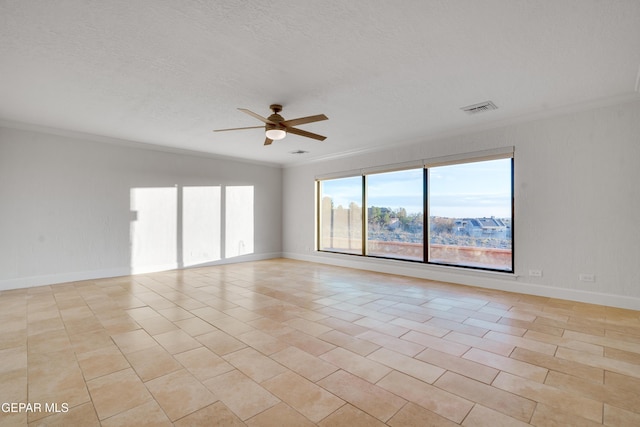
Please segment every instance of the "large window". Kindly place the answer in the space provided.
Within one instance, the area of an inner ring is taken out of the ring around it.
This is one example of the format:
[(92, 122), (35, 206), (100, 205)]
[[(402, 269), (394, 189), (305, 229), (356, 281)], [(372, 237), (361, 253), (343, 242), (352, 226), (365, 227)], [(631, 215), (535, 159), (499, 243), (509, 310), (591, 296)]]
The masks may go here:
[(429, 198), (429, 245), (428, 260), (432, 263), (512, 271), (512, 201), (511, 168), (512, 158), (428, 168)]
[(362, 216), (362, 176), (321, 181), (319, 195), (320, 199), (319, 244), (320, 250), (358, 254), (362, 254), (363, 243), (362, 238), (363, 223)]
[(423, 259), (424, 215), (423, 191), (424, 185), (422, 168), (410, 170), (373, 174), (366, 176), (367, 188), (367, 255), (396, 258), (421, 261)]
[(380, 171), (344, 178), (318, 180), (318, 234), (318, 250), (414, 261), (451, 266), (513, 272), (513, 159), (512, 152), (504, 152), (465, 156), (425, 161), (425, 168), (390, 171)]

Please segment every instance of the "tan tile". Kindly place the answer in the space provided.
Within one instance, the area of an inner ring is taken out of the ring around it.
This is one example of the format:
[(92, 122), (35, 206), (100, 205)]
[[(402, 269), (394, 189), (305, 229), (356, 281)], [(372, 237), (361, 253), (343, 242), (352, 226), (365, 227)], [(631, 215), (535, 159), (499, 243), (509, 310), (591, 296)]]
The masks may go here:
[[(388, 425), (450, 425), (454, 422), (441, 416), (444, 410), (462, 414), (467, 397), (475, 404), (462, 419), (463, 425), (518, 425), (526, 420), (526, 413), (518, 415), (522, 401), (537, 401), (531, 420), (532, 425), (635, 425), (640, 403), (640, 313), (543, 297), (529, 296), (289, 260), (263, 261), (79, 282), (0, 292), (0, 361), (0, 400), (69, 402), (69, 413), (7, 414), (0, 416), (0, 425), (90, 425), (98, 419), (85, 380), (94, 386), (134, 367), (137, 375), (147, 381), (181, 370), (184, 363), (195, 386), (200, 379), (234, 403), (249, 425), (270, 425), (286, 420), (289, 425), (306, 425), (312, 422), (219, 357), (224, 354), (258, 381), (275, 373), (269, 368), (281, 364), (309, 381), (285, 371), (264, 381), (277, 383), (291, 402), (317, 390), (329, 392), (311, 382), (318, 381), (351, 401), (316, 419), (323, 425), (370, 425), (380, 422), (371, 414), (379, 410), (378, 397), (362, 398), (385, 384), (384, 392), (431, 405), (438, 414), (409, 401), (387, 421)], [(102, 420), (104, 425), (170, 423), (155, 401), (147, 391), (145, 401)], [(394, 370), (374, 385), (318, 357), (330, 351), (332, 356), (353, 353), (353, 360), (379, 363)], [(242, 425), (242, 421), (221, 401), (181, 417), (175, 425), (211, 423)], [(206, 346), (187, 349), (180, 340), (167, 339), (165, 345), (175, 344), (175, 358), (150, 337), (172, 331), (184, 332)], [(290, 389), (275, 379), (288, 374), (298, 379)], [(122, 382), (141, 383), (133, 374)], [(461, 358), (453, 356), (472, 346)], [(138, 415), (144, 414), (144, 420), (130, 421)], [(94, 399), (97, 408), (105, 403)]]
[(358, 335), (358, 338), (364, 339), (386, 348), (412, 357), (425, 349), (425, 347), (419, 344), (387, 335), (376, 331), (368, 331)]
[(517, 347), (511, 355), (511, 358), (552, 370), (565, 373), (589, 380), (589, 381), (602, 383), (604, 379), (604, 370), (579, 363), (566, 360)]
[(451, 320), (441, 318), (437, 317), (434, 317), (424, 323), (428, 325), (444, 329), (453, 330), (462, 333), (475, 336), (481, 337), (485, 335), (488, 331), (488, 329), (461, 323)]
[(386, 423), (392, 427), (453, 427), (461, 425), (451, 421), (433, 412), (413, 403), (409, 402), (395, 415)]
[(448, 340), (419, 332), (411, 331), (401, 337), (402, 339), (416, 343), (426, 347), (456, 356), (460, 356), (469, 350), (469, 346)]
[(409, 332), (409, 329), (389, 322), (385, 322), (381, 321), (368, 317), (364, 317), (352, 323), (366, 328), (369, 330), (374, 330), (384, 334), (392, 336), (397, 338)]
[(555, 345), (541, 342), (523, 337), (491, 331), (486, 334), (484, 338), (492, 341), (496, 341), (545, 354), (554, 355), (558, 346)]
[(605, 337), (567, 330), (563, 335), (564, 338), (569, 339), (573, 339), (579, 341), (596, 345), (618, 349), (635, 353), (640, 353), (640, 343), (619, 339), (613, 338), (609, 336), (605, 336)]
[(603, 355), (604, 350), (602, 346), (587, 343), (575, 340), (570, 338), (566, 338), (536, 331), (528, 330), (524, 336), (526, 338), (548, 343), (597, 355)]
[(430, 364), (392, 351), (384, 348), (382, 348), (368, 355), (367, 358), (373, 360), (396, 370), (404, 373), (431, 384), (445, 372), (445, 369)]
[(180, 320), (174, 322), (176, 326), (177, 326), (188, 334), (193, 337), (207, 333), (213, 332), (217, 330), (214, 326), (201, 319), (196, 317)]
[(88, 381), (87, 384), (96, 411), (100, 421), (150, 401), (152, 397), (147, 389), (132, 369), (126, 369)]
[(345, 402), (325, 390), (302, 377), (292, 372), (286, 372), (264, 382), (262, 385), (275, 395), (312, 421), (317, 423), (343, 405)]
[(113, 345), (112, 337), (103, 329), (99, 329), (101, 330), (69, 335), (74, 350), (77, 354), (96, 350), (102, 348), (109, 347)]
[[(91, 401), (80, 405), (68, 408), (66, 412), (64, 408), (60, 405), (55, 409), (61, 411), (29, 423), (29, 427), (35, 426), (50, 427), (63, 427), (74, 426), (99, 427), (101, 426)], [(0, 418), (0, 426), (3, 425), (1, 421), (4, 416)], [(25, 425), (23, 424), (14, 424), (17, 425)]]
[(605, 347), (604, 352), (604, 357), (620, 360), (626, 362), (635, 364), (640, 366), (640, 353), (630, 352), (628, 351)]
[(319, 323), (300, 318), (293, 318), (283, 323), (288, 326), (312, 336), (316, 337), (324, 333), (328, 332), (332, 330), (332, 328)]
[(581, 416), (594, 421), (601, 422), (603, 414), (603, 404), (594, 400), (575, 395), (548, 385), (543, 384), (504, 372), (500, 372), (494, 381), (493, 386), (518, 395), (573, 414)]
[(279, 336), (280, 339), (313, 355), (317, 356), (325, 353), (335, 348), (335, 346), (327, 342), (311, 336), (296, 330)]
[(632, 393), (628, 390), (592, 382), (585, 379), (565, 374), (559, 372), (551, 371), (544, 383), (553, 386), (559, 389), (579, 395), (624, 409), (637, 412), (640, 407), (640, 394)]
[(128, 410), (101, 421), (101, 427), (108, 427), (133, 426), (140, 427), (169, 427), (174, 426), (167, 417), (165, 413), (155, 400), (151, 400), (147, 402)]
[(138, 351), (150, 348), (156, 346), (157, 342), (145, 331), (141, 329), (137, 329), (137, 330), (120, 333), (112, 335), (112, 339), (124, 354), (132, 353)]
[(442, 389), (483, 405), (488, 408), (517, 419), (524, 422), (528, 422), (535, 408), (535, 402), (531, 400), (521, 397), (452, 372), (447, 372), (437, 380), (434, 385)]
[(222, 331), (215, 331), (197, 337), (198, 341), (218, 355), (222, 355), (230, 353), (246, 347), (246, 344), (236, 339), (230, 335)]
[(194, 377), (185, 369), (170, 373), (147, 382), (145, 384), (153, 396), (172, 422), (211, 404), (218, 399)]
[(391, 368), (377, 362), (368, 359), (344, 349), (338, 347), (320, 356), (324, 360), (349, 372), (372, 383), (376, 382), (386, 375), (391, 372)]
[(395, 414), (407, 401), (381, 388), (344, 371), (340, 370), (317, 382), (317, 384), (344, 400), (382, 421), (385, 422)]
[(511, 354), (515, 347), (516, 346), (486, 339), (486, 335), (482, 338), (457, 332), (453, 331), (444, 337), (444, 339), (468, 346), (480, 349), (508, 357)]
[(284, 334), (294, 331), (294, 329), (279, 322), (265, 317), (248, 322), (247, 324), (256, 329), (277, 337)]
[(246, 323), (230, 316), (225, 316), (225, 317), (213, 319), (205, 319), (217, 328), (229, 334), (234, 335), (238, 335), (247, 332), (251, 331), (253, 328)]
[(361, 427), (383, 427), (386, 425), (370, 415), (351, 405), (346, 404), (320, 422), (318, 425), (322, 427), (338, 426)]
[(396, 371), (393, 371), (376, 384), (405, 399), (418, 404), (434, 412), (455, 422), (461, 422), (470, 410), (474, 403), (467, 400)]
[(412, 330), (437, 337), (443, 337), (452, 331), (448, 329), (433, 326), (420, 322), (406, 319), (398, 317), (390, 322), (391, 323)]
[(180, 364), (165, 350), (156, 343), (153, 347), (135, 352), (126, 355), (127, 359), (136, 372), (139, 377), (145, 382), (164, 375), (182, 368)]
[(504, 414), (478, 404), (476, 404), (471, 411), (462, 424), (463, 426), (474, 427), (525, 427), (531, 425), (527, 422), (524, 422), (508, 416)]
[[(342, 320), (350, 323), (364, 316), (359, 314), (337, 309), (330, 307), (323, 307), (325, 308), (317, 309), (316, 311), (327, 315), (333, 318)], [(335, 329), (341, 330), (341, 329), (330, 324), (326, 326), (330, 326)], [(329, 318), (320, 320), (321, 323), (326, 324), (324, 321), (330, 319)], [(331, 305), (337, 304), (340, 302), (335, 302), (337, 303)], [(347, 331), (342, 331), (347, 333)], [(364, 332), (362, 331), (357, 333)], [(315, 301), (316, 303), (319, 301)]]
[[(349, 321), (339, 318), (329, 317), (318, 321), (322, 324), (334, 330), (353, 336), (366, 332), (369, 328), (355, 324), (351, 321)], [(355, 320), (359, 319), (363, 316), (355, 315)]]
[(124, 310), (124, 312), (137, 321), (143, 319), (158, 317), (158, 313), (153, 309), (144, 305), (143, 307), (134, 308), (132, 309)]
[(176, 306), (172, 306), (170, 307), (157, 310), (158, 314), (159, 314), (171, 321), (175, 321), (182, 320), (194, 317), (194, 314), (180, 307)]
[(27, 368), (23, 368), (4, 372), (0, 374), (0, 384), (3, 384), (0, 388), (0, 403), (23, 402), (28, 402)]
[(321, 335), (317, 338), (339, 347), (341, 347), (359, 355), (365, 356), (378, 349), (381, 346), (365, 340), (357, 338), (345, 333), (336, 330), (332, 330)]
[(281, 427), (286, 426), (307, 427), (311, 427), (316, 425), (299, 413), (286, 404), (281, 402), (246, 421), (246, 425), (252, 427)]
[(192, 314), (210, 323), (213, 320), (227, 317), (226, 314), (212, 307), (204, 307), (196, 309), (186, 312)]
[[(601, 423), (587, 419), (558, 407), (553, 407), (540, 403), (538, 403), (530, 423), (535, 426), (580, 427), (593, 427), (602, 426)], [(613, 424), (616, 426), (624, 426), (624, 424)]]
[(242, 342), (266, 355), (270, 355), (286, 348), (290, 345), (260, 330), (256, 329), (239, 335), (236, 337)]
[(84, 353), (77, 354), (76, 356), (79, 364), (83, 372), (85, 380), (88, 380), (131, 367), (116, 345), (111, 344), (111, 346), (102, 348)]
[(203, 381), (234, 369), (229, 363), (205, 347), (201, 347), (174, 355), (174, 358), (180, 362), (193, 375), (199, 380)]
[(26, 329), (19, 329), (15, 331), (10, 331), (6, 330), (0, 331), (0, 349), (4, 349), (17, 347), (24, 346), (26, 349), (27, 341), (27, 334)]
[[(89, 394), (81, 370), (74, 357), (73, 352), (67, 351), (29, 355), (28, 376), (28, 396), (30, 402), (65, 402), (71, 407), (90, 401)], [(29, 422), (41, 418), (49, 414), (43, 413), (29, 413)]]
[(3, 363), (0, 363), (0, 374), (20, 369), (25, 371), (27, 367), (27, 351), (26, 346), (18, 346), (20, 347), (8, 348), (0, 350), (0, 359)]
[(236, 415), (242, 420), (246, 420), (277, 404), (280, 400), (264, 388), (237, 370), (234, 370), (210, 379), (204, 382), (204, 385), (232, 411)]
[(133, 319), (127, 316), (126, 317), (120, 316), (114, 317), (107, 317), (99, 320), (106, 331), (111, 335), (115, 335), (123, 333), (137, 330), (141, 328)]
[(68, 337), (66, 330), (63, 329), (57, 330), (42, 332), (28, 337), (28, 353), (46, 353), (65, 350), (72, 349), (71, 343)]
[(259, 383), (287, 371), (285, 367), (268, 357), (263, 355), (254, 349), (248, 347), (228, 354), (223, 357), (227, 361), (250, 378)]
[(605, 404), (604, 407), (604, 425), (609, 426), (635, 426), (640, 425), (640, 413), (638, 412), (636, 406), (636, 411), (632, 411), (619, 408), (611, 405)]
[(606, 385), (611, 386), (629, 391), (636, 393), (640, 395), (640, 379), (632, 377), (629, 377), (624, 375), (609, 371), (605, 371), (605, 377), (604, 381)]
[(174, 331), (178, 329), (178, 328), (175, 324), (163, 317), (158, 314), (157, 313), (154, 317), (139, 319), (135, 320), (148, 334), (153, 336), (165, 333), (165, 332)]
[(574, 350), (560, 347), (556, 353), (556, 357), (571, 361), (576, 362), (614, 372), (640, 379), (640, 365), (635, 365), (635, 364), (591, 354), (588, 354)]
[(547, 374), (548, 370), (531, 364), (474, 348), (473, 348), (463, 355), (463, 358), (469, 360), (507, 372), (511, 373), (540, 382), (543, 382)]
[(184, 352), (201, 346), (203, 345), (185, 332), (181, 330), (175, 330), (156, 335), (153, 338), (170, 353), (173, 354)]
[(88, 332), (94, 332), (103, 331), (104, 329), (101, 323), (94, 315), (89, 318), (85, 318), (69, 321), (65, 321), (65, 327), (68, 334), (76, 334)]
[(224, 427), (241, 427), (246, 425), (221, 402), (219, 401), (215, 403), (190, 414), (178, 420), (174, 424), (175, 427), (195, 427), (199, 426)]
[(271, 358), (295, 372), (313, 382), (325, 377), (338, 369), (338, 367), (306, 352), (295, 347), (289, 347), (281, 351), (272, 355)]

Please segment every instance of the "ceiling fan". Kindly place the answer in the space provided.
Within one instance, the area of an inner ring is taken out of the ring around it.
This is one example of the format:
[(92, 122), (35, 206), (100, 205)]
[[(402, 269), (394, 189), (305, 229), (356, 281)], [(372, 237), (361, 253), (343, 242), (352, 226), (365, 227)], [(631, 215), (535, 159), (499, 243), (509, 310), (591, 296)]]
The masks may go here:
[(266, 137), (264, 145), (269, 145), (275, 140), (280, 140), (286, 137), (287, 133), (289, 133), (322, 141), (327, 137), (295, 128), (294, 126), (320, 121), (329, 119), (323, 114), (286, 120), (278, 113), (282, 110), (282, 106), (278, 104), (271, 104), (270, 109), (274, 112), (267, 119), (247, 109), (239, 108), (237, 109), (252, 116), (265, 123), (265, 126), (259, 126), (236, 128), (222, 129), (214, 130), (214, 132), (228, 131), (250, 129), (264, 128)]

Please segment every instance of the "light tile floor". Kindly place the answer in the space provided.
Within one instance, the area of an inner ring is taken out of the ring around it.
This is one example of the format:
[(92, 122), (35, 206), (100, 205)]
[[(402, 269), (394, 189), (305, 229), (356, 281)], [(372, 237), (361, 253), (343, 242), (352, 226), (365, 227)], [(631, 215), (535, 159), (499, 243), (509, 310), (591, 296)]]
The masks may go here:
[[(577, 425), (640, 426), (640, 312), (287, 260), (280, 259), (54, 285), (0, 292), (0, 426), (243, 426), (427, 426), (466, 426)], [(10, 407), (10, 403), (32, 405), (26, 408)]]

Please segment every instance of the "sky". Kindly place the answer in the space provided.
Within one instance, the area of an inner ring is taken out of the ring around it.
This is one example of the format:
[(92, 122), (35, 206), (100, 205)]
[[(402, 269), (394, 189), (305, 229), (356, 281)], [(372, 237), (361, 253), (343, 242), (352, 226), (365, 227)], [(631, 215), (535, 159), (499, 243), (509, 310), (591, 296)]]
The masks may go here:
[[(430, 215), (455, 218), (472, 217), (488, 217), (511, 218), (511, 158), (488, 161), (429, 168)], [(405, 208), (408, 214), (422, 212), (422, 169), (411, 170), (368, 175), (368, 206), (388, 207), (394, 209)], [(322, 186), (323, 196), (332, 196), (335, 206), (348, 207), (351, 201), (361, 204), (361, 182), (362, 178), (359, 176), (334, 180), (323, 181)]]

